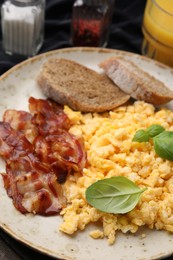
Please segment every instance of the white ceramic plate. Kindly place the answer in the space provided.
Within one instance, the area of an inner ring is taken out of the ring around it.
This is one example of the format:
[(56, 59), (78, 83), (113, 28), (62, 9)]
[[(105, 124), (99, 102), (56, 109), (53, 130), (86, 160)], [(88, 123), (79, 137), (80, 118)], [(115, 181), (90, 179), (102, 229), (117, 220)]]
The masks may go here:
[[(89, 232), (92, 228), (90, 224), (85, 231), (77, 232), (74, 236), (70, 237), (58, 231), (58, 227), (63, 219), (59, 216), (47, 217), (27, 215), (23, 215), (14, 208), (11, 198), (9, 199), (3, 186), (2, 177), (0, 177), (0, 227), (15, 238), (25, 244), (46, 254), (60, 259), (77, 260), (102, 260), (106, 259), (113, 260), (127, 260), (156, 259), (168, 256), (173, 252), (173, 235), (163, 231), (156, 231), (145, 229), (141, 229), (135, 235), (118, 233), (115, 245), (109, 246), (106, 239), (100, 240), (94, 240), (89, 237)], [(42, 65), (45, 60), (52, 57), (62, 57), (74, 60), (99, 72), (98, 64), (106, 58), (115, 55), (120, 55), (134, 62), (145, 70), (166, 83), (169, 87), (173, 89), (173, 70), (167, 67), (148, 59), (135, 54), (114, 50), (94, 48), (72, 48), (68, 49), (64, 49), (51, 52), (29, 59), (13, 68), (0, 77), (0, 119), (5, 109), (10, 108), (27, 110), (27, 105), (28, 97), (32, 95), (37, 98), (44, 97), (37, 85), (35, 80)], [(4, 171), (4, 164), (0, 160), (0, 172)], [(169, 103), (169, 108), (173, 109), (173, 105)], [(142, 238), (143, 231), (147, 237)]]

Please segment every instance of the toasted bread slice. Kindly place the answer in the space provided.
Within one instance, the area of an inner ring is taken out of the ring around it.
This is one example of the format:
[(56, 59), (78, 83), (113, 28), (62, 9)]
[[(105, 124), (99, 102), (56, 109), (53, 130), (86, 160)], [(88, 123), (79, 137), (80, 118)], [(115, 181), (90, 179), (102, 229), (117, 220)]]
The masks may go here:
[(128, 94), (135, 99), (139, 100), (143, 100), (146, 102), (152, 103), (154, 105), (159, 105), (164, 104), (172, 100), (173, 100), (173, 92), (169, 88), (165, 86), (165, 84), (141, 69), (132, 62), (127, 60), (120, 57), (111, 57), (106, 60), (99, 65), (104, 71), (107, 76), (123, 91)]
[(38, 77), (38, 83), (41, 88), (43, 92), (47, 97), (52, 99), (62, 105), (67, 105), (73, 109), (78, 110), (84, 112), (102, 112), (110, 110), (123, 104), (129, 100), (130, 96), (122, 91), (104, 74), (100, 74), (84, 66), (73, 61), (61, 58), (55, 59), (50, 59), (44, 63), (41, 71)]

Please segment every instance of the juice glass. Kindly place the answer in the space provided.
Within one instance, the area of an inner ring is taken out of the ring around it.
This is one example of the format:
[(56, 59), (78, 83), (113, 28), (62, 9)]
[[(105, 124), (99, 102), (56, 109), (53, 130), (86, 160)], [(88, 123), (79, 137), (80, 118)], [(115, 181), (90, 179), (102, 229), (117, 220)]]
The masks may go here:
[(142, 54), (149, 57), (159, 61), (173, 67), (173, 0), (147, 0), (143, 20), (142, 30), (144, 37), (142, 45)]

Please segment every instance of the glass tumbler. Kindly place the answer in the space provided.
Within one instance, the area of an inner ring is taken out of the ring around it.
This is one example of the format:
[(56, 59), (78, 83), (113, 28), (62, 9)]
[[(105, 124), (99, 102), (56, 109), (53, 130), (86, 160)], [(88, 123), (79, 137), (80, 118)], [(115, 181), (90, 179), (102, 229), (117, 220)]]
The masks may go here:
[(114, 0), (76, 0), (73, 5), (72, 18), (72, 42), (73, 46), (84, 46), (101, 47), (105, 47), (107, 44), (109, 35), (109, 31), (112, 18), (114, 4)]
[(148, 0), (146, 4), (143, 20), (142, 30), (144, 37), (142, 45), (142, 54), (149, 57), (159, 61), (172, 67), (173, 67), (173, 0)]

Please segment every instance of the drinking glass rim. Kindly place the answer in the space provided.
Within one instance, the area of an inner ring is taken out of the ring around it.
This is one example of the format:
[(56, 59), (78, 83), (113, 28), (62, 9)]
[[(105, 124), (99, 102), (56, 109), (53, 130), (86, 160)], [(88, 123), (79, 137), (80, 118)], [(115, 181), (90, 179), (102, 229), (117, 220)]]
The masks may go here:
[(154, 4), (162, 11), (164, 12), (170, 16), (172, 16), (173, 18), (173, 13), (171, 13), (166, 10), (160, 6), (156, 0), (151, 0), (153, 3)]

